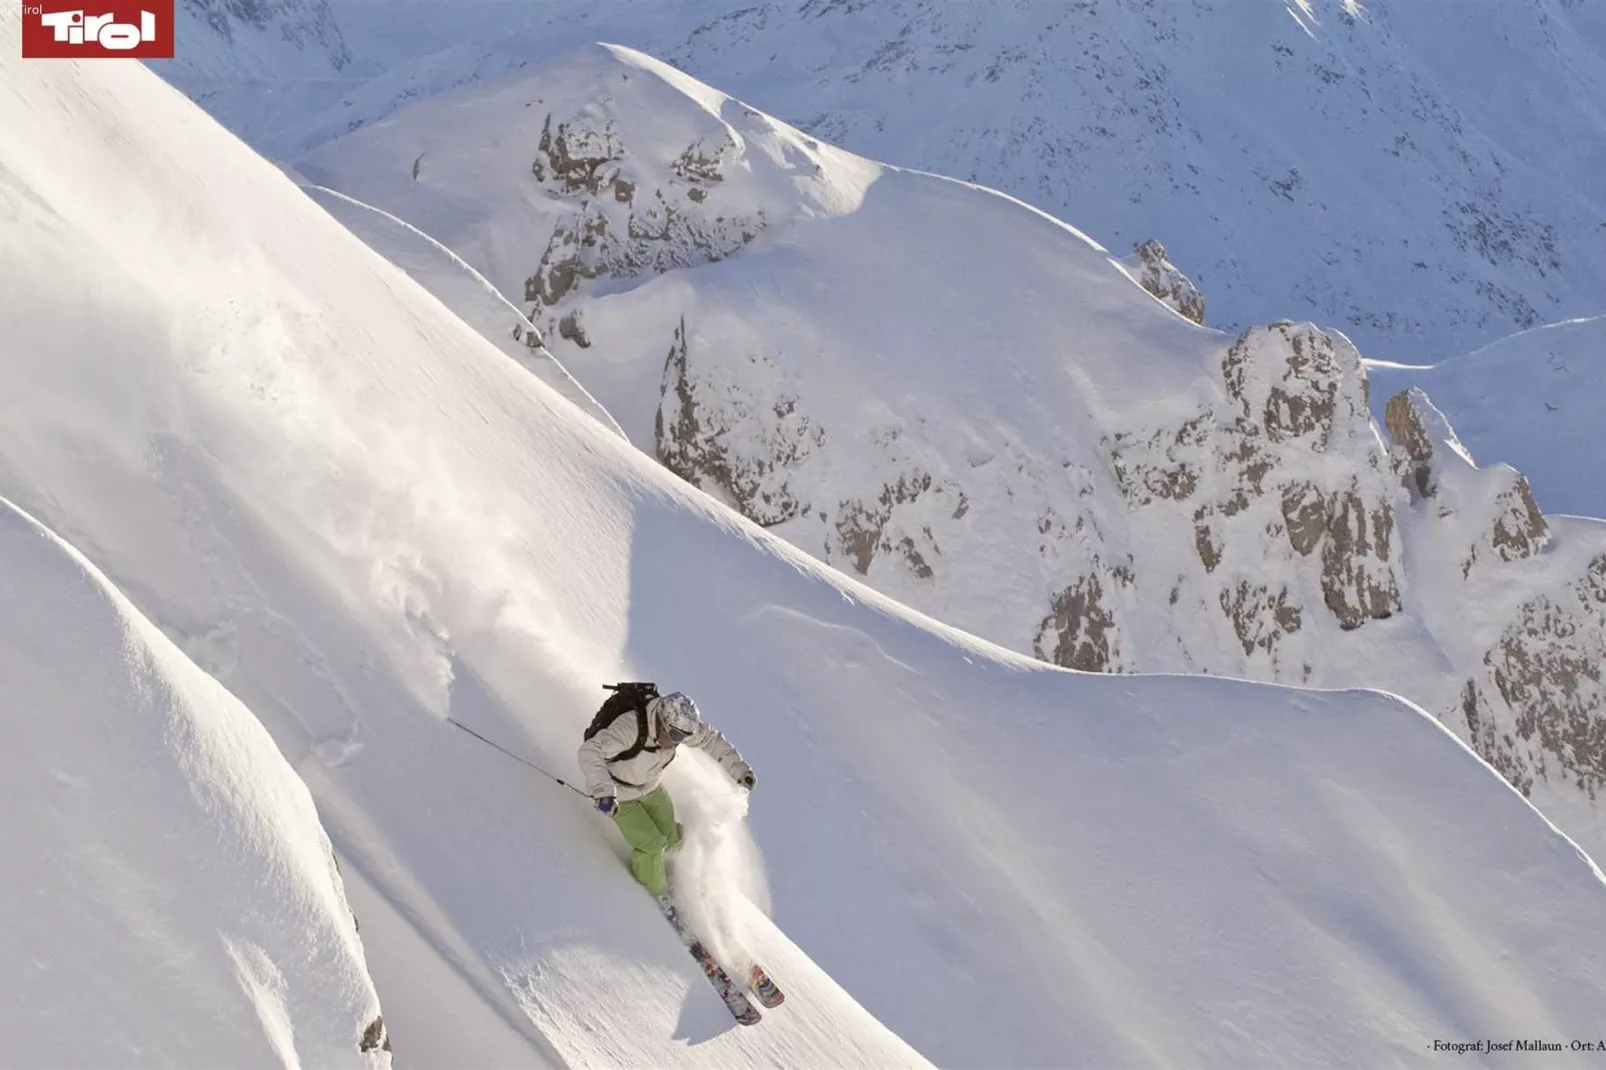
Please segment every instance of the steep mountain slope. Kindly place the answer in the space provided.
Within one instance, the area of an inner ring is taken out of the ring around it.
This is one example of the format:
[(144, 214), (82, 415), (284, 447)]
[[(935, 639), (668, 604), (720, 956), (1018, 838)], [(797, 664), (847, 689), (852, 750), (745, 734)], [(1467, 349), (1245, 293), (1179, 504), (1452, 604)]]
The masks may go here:
[(958, 5), (919, 0), (866, 3), (807, 0), (510, 4), (459, 0), (446, 4), (363, 2), (332, 5), (357, 55), (379, 72), (371, 81), (348, 80), (315, 101), (300, 77), (285, 83), (299, 110), (262, 96), (208, 104), (272, 155), (291, 155), (442, 89), (498, 76), (594, 41), (616, 41), (661, 57), (826, 141), (887, 161), (978, 181), (1076, 222), (1118, 252), (1157, 236), (1212, 297), (1211, 322), (1233, 330), (1285, 316), (1339, 326), (1372, 355), (1412, 363), (1444, 359), (1541, 322), (1602, 312), (1606, 256), (1598, 231), (1606, 212), (1597, 177), (1606, 159), (1606, 22), (1595, 8), (1567, 0), (1524, 0), (1470, 9), (1451, 4), (1361, 5), (1349, 0), (1290, 0), (1286, 3), (1007, 3)]
[(1340, 327), (1369, 352), (1397, 359), (1437, 359), (1550, 318), (1599, 312), (1606, 260), (1596, 227), (1606, 214), (1596, 175), (1606, 154), (1606, 28), (1597, 14), (1565, 0), (1536, 0), (1479, 7), (1302, 0), (1263, 4), (1212, 3), (1012, 4), (959, 8), (926, 0), (898, 0), (886, 5), (775, 2), (707, 23), (662, 55), (847, 148), (997, 187), (1079, 223), (1114, 250), (1157, 235), (1212, 298), (1212, 322), (1234, 329), (1276, 318), (1310, 319)]
[(1599, 463), (1606, 436), (1606, 316), (1557, 323), (1517, 334), (1469, 354), (1426, 367), (1381, 363), (1368, 369), (1373, 382), (1383, 388), (1374, 394), (1374, 403), (1412, 385), (1427, 391), (1454, 426), (1460, 441), (1481, 464), (1510, 463), (1531, 480), (1536, 503), (1547, 512), (1606, 518), (1606, 467)]
[[(411, 220), (455, 249), (528, 309), (555, 351), (645, 452), (787, 540), (908, 605), (1021, 652), (1086, 671), (1204, 672), (1332, 687), (1373, 686), (1405, 695), (1443, 718), (1592, 849), (1605, 850), (1606, 719), (1597, 664), (1606, 657), (1606, 600), (1593, 577), (1606, 568), (1606, 529), (1546, 523), (1521, 476), (1507, 467), (1457, 477), (1457, 492), (1429, 493), (1455, 452), (1433, 458), (1431, 404), (1402, 401), (1388, 441), (1369, 415), (1361, 355), (1343, 336), (1283, 321), (1233, 337), (1193, 326), (1133, 285), (1139, 279), (1177, 309), (1197, 309), (1199, 297), (1153, 245), (1124, 265), (1072, 229), (1005, 197), (953, 181), (886, 168), (822, 144), (639, 53), (597, 46), (515, 78), (433, 99), (313, 153), (306, 171)], [(417, 275), (452, 302), (427, 265)]]
[[(252, 707), (311, 789), (359, 898), (377, 982), (420, 1017), (391, 1024), (444, 1063), (919, 1066), (916, 1051), (944, 1065), (1205, 1065), (1431, 1063), (1433, 1039), (1481, 1032), (1566, 1039), (1589, 1035), (1606, 991), (1606, 880), (1491, 770), (1416, 709), (1378, 693), (1314, 693), (1230, 681), (1084, 676), (1033, 663), (924, 619), (825, 569), (678, 481), (489, 345), (186, 103), (132, 64), (26, 64), (0, 57), (0, 193), (8, 216), (0, 311), (20, 332), (3, 352), (9, 392), (0, 425), (0, 488), (72, 536), (165, 631)], [(742, 798), (690, 755), (671, 771), (693, 845), (676, 874), (746, 932), (720, 932), (771, 963), (793, 996), (758, 1029), (736, 1030), (620, 863), (612, 830), (569, 793), (443, 723), (446, 712), (550, 768), (567, 771), (598, 680), (641, 674), (690, 689), (760, 770), (746, 837)], [(773, 887), (773, 925), (760, 914), (759, 844)], [(0, 15), (0, 56), (15, 56), (13, 20)]]
[(177, 0), (174, 59), (156, 63), (161, 71), (185, 82), (204, 98), (211, 88), (233, 89), (243, 82), (257, 82), (260, 89), (272, 86), (268, 95), (302, 80), (328, 80), (337, 78), (352, 63), (352, 56), (328, 0)]
[(8, 876), (0, 885), (0, 953), (9, 993), (0, 1006), (0, 1065), (45, 1067), (139, 1065), (376, 1067), (390, 1065), (377, 1000), (338, 874), (311, 798), (250, 712), (191, 662), (75, 551), (0, 498), (0, 708), (8, 722), (0, 789), (0, 851)]

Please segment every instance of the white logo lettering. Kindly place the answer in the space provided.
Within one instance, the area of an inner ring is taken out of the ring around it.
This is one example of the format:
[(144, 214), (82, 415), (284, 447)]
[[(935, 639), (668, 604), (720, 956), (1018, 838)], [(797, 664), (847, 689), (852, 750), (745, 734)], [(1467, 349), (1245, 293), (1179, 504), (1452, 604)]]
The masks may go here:
[(134, 49), (144, 42), (156, 40), (156, 21), (153, 12), (141, 10), (139, 24), (115, 22), (115, 15), (106, 14), (87, 16), (82, 9), (41, 15), (41, 22), (54, 30), (54, 40), (74, 45), (97, 44), (108, 50), (120, 51)]

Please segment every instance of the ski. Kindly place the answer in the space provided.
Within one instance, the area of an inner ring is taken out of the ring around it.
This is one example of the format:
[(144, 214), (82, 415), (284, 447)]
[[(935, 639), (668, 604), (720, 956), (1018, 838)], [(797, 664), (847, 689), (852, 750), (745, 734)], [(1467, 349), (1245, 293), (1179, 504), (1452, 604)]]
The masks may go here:
[(686, 928), (679, 918), (678, 910), (668, 898), (664, 897), (658, 901), (664, 916), (698, 963), (735, 1020), (745, 1026), (757, 1025), (762, 1019), (761, 1014), (727, 972)]
[(688, 948), (693, 957), (702, 967), (706, 975), (736, 1021), (745, 1026), (757, 1025), (763, 1018), (736, 983), (699, 942), (693, 942)]
[(781, 1005), (785, 999), (785, 995), (761, 967), (754, 963), (749, 976), (749, 987), (765, 1009), (772, 1009)]

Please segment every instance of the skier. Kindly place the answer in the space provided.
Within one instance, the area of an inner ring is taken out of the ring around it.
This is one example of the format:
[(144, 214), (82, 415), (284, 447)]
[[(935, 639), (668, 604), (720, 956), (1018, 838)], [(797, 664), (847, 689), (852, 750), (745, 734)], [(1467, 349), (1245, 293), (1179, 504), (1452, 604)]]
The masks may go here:
[(700, 748), (716, 760), (738, 785), (750, 791), (757, 785), (753, 770), (718, 730), (703, 722), (694, 701), (680, 691), (660, 696), (652, 684), (620, 684), (593, 722), (578, 752), (578, 763), (598, 811), (610, 815), (633, 850), (630, 865), (632, 873), (674, 921), (665, 868), (665, 853), (681, 848), (684, 828), (675, 818), (672, 799), (659, 781), (681, 743)]

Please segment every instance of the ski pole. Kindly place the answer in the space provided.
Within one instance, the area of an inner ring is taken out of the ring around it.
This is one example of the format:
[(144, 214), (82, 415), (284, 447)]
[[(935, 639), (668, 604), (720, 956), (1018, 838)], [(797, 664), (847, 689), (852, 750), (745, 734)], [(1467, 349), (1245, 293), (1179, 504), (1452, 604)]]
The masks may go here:
[(513, 752), (503, 747), (453, 718), (449, 716), (445, 720), (506, 755), (547, 777), (547, 778), (585, 798), (589, 801), (591, 797), (553, 774)]

